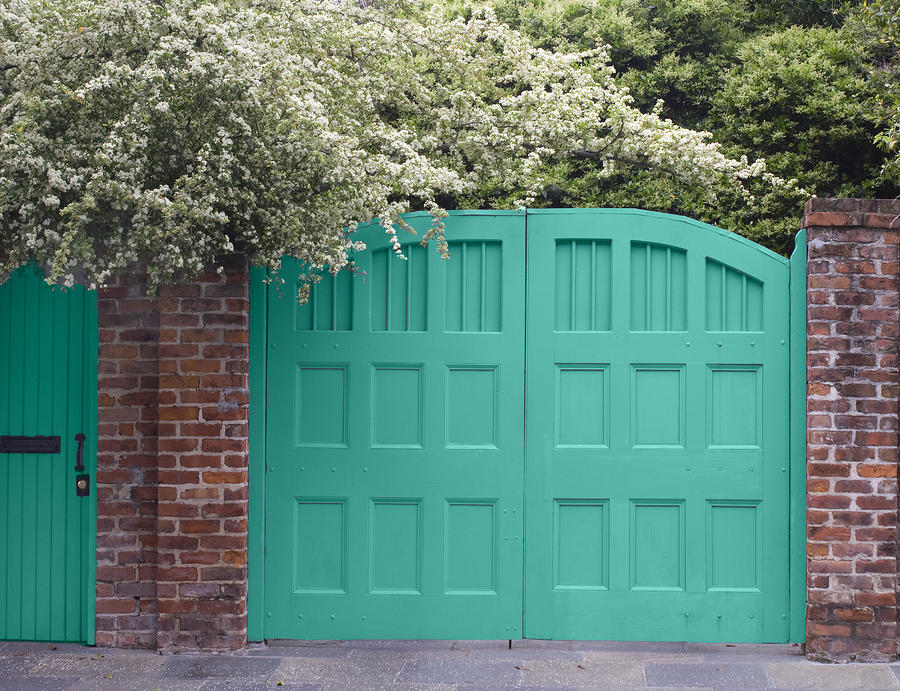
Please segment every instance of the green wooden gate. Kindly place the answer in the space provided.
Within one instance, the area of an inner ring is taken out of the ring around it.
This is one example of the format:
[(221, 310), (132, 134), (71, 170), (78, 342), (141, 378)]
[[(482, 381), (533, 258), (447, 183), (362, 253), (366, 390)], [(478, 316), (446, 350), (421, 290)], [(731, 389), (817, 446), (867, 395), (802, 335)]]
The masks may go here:
[[(256, 442), (250, 467), (265, 453), (266, 487), (251, 498), (251, 519), (264, 531), (265, 559), (251, 557), (251, 638), (522, 638), (729, 641), (786, 641), (800, 604), (791, 604), (789, 569), (789, 261), (737, 236), (681, 217), (629, 210), (538, 210), (525, 213), (459, 212), (448, 219), (449, 261), (412, 242), (404, 246), (406, 260), (394, 256), (380, 227), (362, 229), (357, 235), (369, 248), (356, 257), (364, 276), (325, 277), (304, 307), (292, 301), (299, 268), (288, 263), (283, 289), (268, 288), (266, 319), (255, 316), (254, 368), (266, 370), (265, 394), (255, 383), (251, 413), (259, 430), (264, 397), (265, 448)], [(412, 225), (424, 232), (430, 219), (413, 214)], [(260, 366), (260, 344), (267, 342), (266, 363)], [(265, 606), (255, 615), (261, 590)]]
[[(95, 293), (78, 288), (65, 291), (47, 286), (36, 266), (23, 267), (0, 287), (0, 437), (0, 609), (0, 639), (94, 642), (94, 625), (96, 517), (94, 474), (96, 415), (97, 318)], [(76, 471), (78, 444), (75, 435), (85, 433), (82, 455), (85, 471)], [(87, 476), (89, 496), (75, 496), (78, 475)], [(43, 453), (13, 452), (19, 449), (33, 449), (35, 443), (48, 444)], [(22, 439), (26, 437), (52, 437), (44, 440)]]

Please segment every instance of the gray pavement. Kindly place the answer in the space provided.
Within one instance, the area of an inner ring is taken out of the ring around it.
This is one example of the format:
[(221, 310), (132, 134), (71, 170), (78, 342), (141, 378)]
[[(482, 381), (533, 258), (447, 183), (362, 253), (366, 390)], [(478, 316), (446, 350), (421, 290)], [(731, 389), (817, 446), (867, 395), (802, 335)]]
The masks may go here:
[(254, 691), (258, 689), (436, 691), (459, 689), (630, 689), (900, 689), (900, 664), (865, 664), (825, 665), (807, 661), (795, 645), (740, 645), (676, 643), (628, 643), (568, 641), (514, 641), (511, 651), (506, 641), (274, 641), (267, 645), (255, 645), (240, 654), (162, 656), (150, 651), (121, 650), (64, 644), (0, 642), (0, 691), (91, 690)]

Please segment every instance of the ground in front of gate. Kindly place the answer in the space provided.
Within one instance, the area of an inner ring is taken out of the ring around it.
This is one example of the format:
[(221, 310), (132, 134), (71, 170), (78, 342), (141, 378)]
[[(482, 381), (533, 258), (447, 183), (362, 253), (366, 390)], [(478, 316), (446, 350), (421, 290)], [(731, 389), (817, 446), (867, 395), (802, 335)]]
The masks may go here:
[(516, 688), (521, 689), (576, 689), (585, 688), (754, 689), (817, 688), (900, 689), (900, 665), (876, 664), (825, 665), (807, 661), (793, 645), (726, 645), (722, 644), (514, 641), (511, 651), (505, 641), (307, 641), (255, 646), (240, 655), (192, 655), (160, 656), (153, 652), (85, 647), (66, 644), (0, 642), (0, 690), (109, 689), (187, 691), (195, 689), (241, 691), (264, 689), (306, 690), (355, 689), (423, 690)]

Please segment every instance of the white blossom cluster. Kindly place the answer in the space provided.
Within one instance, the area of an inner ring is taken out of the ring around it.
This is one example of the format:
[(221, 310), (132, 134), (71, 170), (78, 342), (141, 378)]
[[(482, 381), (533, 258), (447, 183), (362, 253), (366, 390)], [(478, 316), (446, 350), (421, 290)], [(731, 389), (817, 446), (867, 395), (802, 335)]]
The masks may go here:
[(359, 246), (352, 234), (358, 224), (378, 217), (400, 252), (395, 228), (404, 226), (400, 214), (415, 208), (430, 210), (435, 222), (424, 240), (435, 238), (443, 255), (441, 195), (454, 195), (489, 179), (528, 191), (523, 206), (543, 188), (540, 172), (546, 162), (570, 156), (592, 157), (607, 174), (631, 167), (661, 167), (688, 184), (712, 188), (711, 183), (760, 176), (787, 185), (766, 173), (763, 161), (730, 160), (704, 133), (681, 128), (653, 113), (640, 113), (625, 90), (617, 87), (605, 50), (562, 55), (537, 48), (485, 10), (467, 20), (448, 17), (441, 8), (386, 3), (370, 9), (340, 0), (7, 0), (0, 5), (0, 280), (30, 258), (50, 266), (47, 280), (100, 286), (139, 262), (147, 266), (149, 287), (187, 279), (231, 250), (247, 251), (255, 261), (276, 269), (283, 254), (294, 255), (314, 269), (340, 270)]

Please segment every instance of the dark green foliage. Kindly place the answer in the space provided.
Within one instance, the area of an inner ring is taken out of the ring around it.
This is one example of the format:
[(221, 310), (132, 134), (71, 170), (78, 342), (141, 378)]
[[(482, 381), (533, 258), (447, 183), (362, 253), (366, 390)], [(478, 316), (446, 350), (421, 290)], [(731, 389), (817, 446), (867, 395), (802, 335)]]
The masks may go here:
[[(688, 215), (735, 231), (780, 252), (789, 253), (807, 196), (893, 197), (900, 193), (900, 167), (889, 165), (898, 154), (898, 99), (895, 31), (900, 0), (870, 0), (844, 8), (823, 0), (495, 0), (491, 3), (500, 18), (520, 29), (545, 48), (587, 49), (607, 43), (621, 84), (628, 86), (638, 105), (647, 110), (662, 99), (661, 113), (681, 125), (709, 131), (728, 155), (766, 159), (768, 170), (785, 179), (796, 179), (805, 192), (786, 190), (755, 182), (751, 201), (725, 188), (716, 191), (715, 199), (689, 189), (663, 174), (650, 171), (627, 177), (600, 178), (592, 161), (557, 164), (547, 171), (548, 182), (543, 201), (548, 206), (632, 206)], [(500, 206), (519, 196), (499, 183), (457, 202), (461, 206)]]

